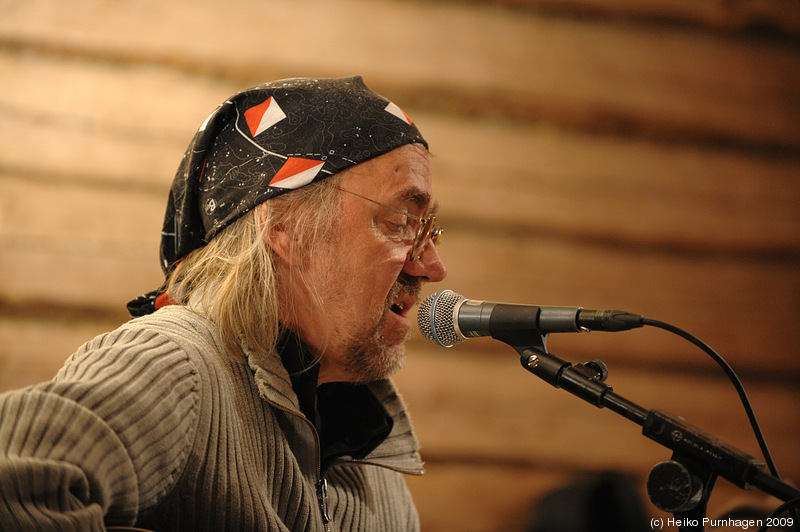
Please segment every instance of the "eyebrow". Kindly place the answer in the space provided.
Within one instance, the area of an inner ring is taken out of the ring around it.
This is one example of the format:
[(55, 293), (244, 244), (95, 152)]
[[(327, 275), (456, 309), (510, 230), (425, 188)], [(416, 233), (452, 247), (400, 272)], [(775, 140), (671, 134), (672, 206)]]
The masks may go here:
[(420, 209), (425, 209), (432, 204), (432, 207), (429, 214), (435, 214), (439, 208), (439, 201), (434, 201), (431, 194), (415, 187), (406, 190), (399, 195), (400, 199), (403, 203), (410, 202), (417, 206)]
[[(431, 194), (421, 189), (415, 187), (411, 187), (403, 191), (396, 196), (398, 201), (405, 202), (409, 201), (415, 204), (419, 209), (424, 210), (431, 203), (433, 199)], [(331, 185), (334, 188), (359, 197), (363, 199), (390, 209), (398, 213), (407, 215), (416, 218), (416, 215), (406, 212), (358, 193), (346, 189), (336, 184)], [(426, 216), (435, 215), (439, 209), (439, 202), (434, 200), (431, 208)]]

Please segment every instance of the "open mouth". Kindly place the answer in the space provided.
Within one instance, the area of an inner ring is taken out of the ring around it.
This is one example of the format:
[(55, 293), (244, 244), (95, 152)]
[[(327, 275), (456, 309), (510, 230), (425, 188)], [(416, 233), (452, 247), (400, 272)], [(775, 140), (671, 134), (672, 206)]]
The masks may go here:
[(398, 297), (390, 307), (390, 310), (394, 313), (400, 316), (405, 317), (408, 313), (411, 308), (418, 300), (412, 295), (406, 293)]
[(392, 305), (391, 304), (390, 310), (395, 313), (400, 315), (404, 315), (406, 308), (404, 303), (402, 302), (398, 302)]

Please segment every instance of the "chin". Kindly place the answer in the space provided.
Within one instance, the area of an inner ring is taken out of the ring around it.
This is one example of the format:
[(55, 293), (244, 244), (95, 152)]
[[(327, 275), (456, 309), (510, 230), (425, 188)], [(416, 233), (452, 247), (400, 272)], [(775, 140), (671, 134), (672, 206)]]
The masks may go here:
[(389, 346), (373, 344), (369, 347), (352, 354), (348, 361), (346, 370), (353, 382), (369, 382), (386, 379), (400, 371), (405, 364), (405, 346), (401, 344)]

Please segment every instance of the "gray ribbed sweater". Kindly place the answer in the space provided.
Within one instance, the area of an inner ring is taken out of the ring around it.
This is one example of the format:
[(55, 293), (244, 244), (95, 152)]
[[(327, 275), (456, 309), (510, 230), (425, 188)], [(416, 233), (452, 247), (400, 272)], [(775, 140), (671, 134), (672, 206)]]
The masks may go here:
[[(301, 413), (290, 379), (277, 354), (261, 356), (250, 353), (244, 363), (226, 357), (213, 323), (183, 307), (171, 306), (100, 336), (80, 348), (51, 382), (0, 395), (0, 521), (3, 530), (102, 530), (105, 524), (146, 526), (157, 530), (240, 531), (325, 531), (318, 495), (321, 491), (318, 440), (315, 429)], [(403, 403), (389, 380), (370, 385), (395, 422), (390, 436), (362, 461), (341, 459), (325, 471), (332, 530), (368, 531), (419, 530), (418, 516), (401, 473), (422, 474), (422, 465)]]

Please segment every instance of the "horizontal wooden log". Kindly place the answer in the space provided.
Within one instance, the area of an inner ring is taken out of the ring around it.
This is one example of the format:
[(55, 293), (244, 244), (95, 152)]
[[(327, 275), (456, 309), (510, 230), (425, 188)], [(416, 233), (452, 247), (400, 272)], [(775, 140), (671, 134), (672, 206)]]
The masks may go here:
[(296, 4), (287, 1), (230, 5), (225, 13), (238, 13), (234, 20), (221, 17), (216, 3), (176, 1), (167, 5), (154, 1), (110, 5), (84, 0), (64, 5), (38, 0), (16, 5), (0, 22), (0, 40), (13, 47), (108, 60), (114, 63), (157, 63), (249, 82), (263, 81), (264, 77), (365, 74), (375, 87), (408, 102), (424, 102), (439, 107), (611, 130), (633, 132), (673, 139), (694, 138), (790, 149), (800, 146), (798, 90), (800, 55), (790, 48), (679, 31), (654, 31), (648, 26), (604, 24), (597, 21), (521, 15), (517, 11), (482, 8), (465, 10), (462, 6), (353, 0), (305, 2), (304, 9), (315, 16), (303, 19), (301, 40), (297, 38), (297, 26), (283, 23), (296, 17)]
[(422, 116), (418, 122), (429, 138), (434, 155), (435, 189), (442, 203), (442, 220), (451, 216), (470, 223), (471, 229), (490, 231), (498, 226), (527, 235), (546, 235), (613, 247), (658, 248), (670, 252), (741, 254), (744, 260), (763, 253), (778, 259), (795, 256), (800, 246), (800, 186), (796, 178), (800, 162), (792, 159), (755, 157), (733, 152), (661, 145), (646, 141), (580, 134), (543, 126), (517, 127), (497, 123)]
[(90, 182), (99, 186), (117, 185), (166, 192), (185, 148), (204, 119), (223, 100), (241, 88), (229, 82), (215, 82), (201, 76), (185, 74), (168, 68), (125, 68), (101, 63), (83, 62), (76, 64), (64, 61), (62, 57), (32, 56), (0, 52), (0, 77), (5, 80), (0, 90), (0, 136), (3, 140), (2, 167), (24, 175), (38, 178)]
[(422, 528), (425, 532), (447, 532), (457, 530), (461, 532), (515, 531), (524, 531), (531, 520), (533, 507), (542, 495), (571, 481), (572, 473), (490, 464), (446, 464), (426, 462), (426, 472), (424, 476), (406, 478), (419, 511)]
[(89, 319), (65, 312), (60, 315), (44, 318), (28, 315), (8, 315), (5, 308), (0, 311), (0, 360), (0, 392), (15, 389), (49, 380), (55, 375), (69, 356), (81, 345), (101, 333), (115, 328), (125, 320), (122, 312), (119, 320), (107, 319)]
[(771, 0), (755, 2), (698, 2), (694, 0), (652, 0), (647, 2), (604, 0), (458, 0), (466, 4), (490, 4), (566, 16), (590, 16), (606, 19), (616, 19), (633, 20), (654, 25), (663, 24), (685, 24), (708, 30), (735, 32), (751, 30), (766, 30), (771, 37), (780, 38), (784, 35), (800, 36), (800, 7), (792, 0)]
[(111, 308), (124, 305), (130, 299), (159, 286), (163, 280), (158, 260), (158, 236), (161, 230), (165, 201), (148, 192), (112, 190), (83, 185), (55, 184), (44, 182), (13, 179), (6, 176), (0, 179), (0, 188), (2, 223), (0, 227), (0, 298), (9, 301), (48, 301), (58, 304), (87, 304)]

